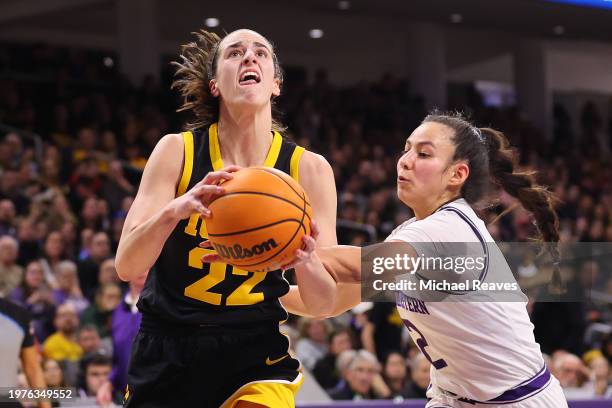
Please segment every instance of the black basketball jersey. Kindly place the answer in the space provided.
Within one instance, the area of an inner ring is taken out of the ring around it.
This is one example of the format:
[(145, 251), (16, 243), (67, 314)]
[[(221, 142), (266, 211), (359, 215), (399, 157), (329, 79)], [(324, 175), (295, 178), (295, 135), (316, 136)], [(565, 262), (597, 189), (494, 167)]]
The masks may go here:
[[(144, 313), (152, 314), (164, 320), (192, 324), (212, 324), (235, 325), (257, 321), (283, 321), (288, 317), (278, 298), (288, 293), (289, 285), (280, 270), (269, 272), (248, 272), (223, 263), (202, 264), (201, 257), (213, 250), (199, 248), (198, 244), (207, 237), (206, 225), (198, 214), (193, 214), (189, 219), (181, 220), (168, 238), (155, 265), (150, 271), (138, 304), (139, 309)], [(185, 149), (183, 173), (177, 191), (177, 196), (184, 194), (210, 172), (224, 168), (220, 151), (216, 122), (207, 128), (182, 133)], [(298, 181), (299, 162), (304, 149), (274, 132), (273, 141), (263, 165), (286, 172)]]

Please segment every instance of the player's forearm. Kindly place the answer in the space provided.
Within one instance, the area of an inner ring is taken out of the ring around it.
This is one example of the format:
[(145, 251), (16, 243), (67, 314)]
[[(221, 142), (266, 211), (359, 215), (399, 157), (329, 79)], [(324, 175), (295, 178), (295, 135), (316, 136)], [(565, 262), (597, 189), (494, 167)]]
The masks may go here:
[(166, 241), (177, 224), (179, 220), (175, 215), (171, 202), (157, 213), (145, 222), (134, 228), (130, 231), (125, 231), (120, 240), (116, 257), (116, 267), (119, 277), (125, 281), (129, 281), (145, 273), (156, 261)]
[(327, 271), (332, 275), (334, 280), (339, 283), (346, 283), (357, 284), (361, 283), (361, 247), (342, 245), (336, 245), (327, 247), (320, 247), (316, 249), (316, 253)]
[[(32, 362), (24, 364), (24, 372), (27, 379), (29, 385), (31, 389), (45, 389), (47, 385), (46, 384), (42, 370), (38, 364), (38, 360), (37, 362)], [(39, 408), (50, 408), (51, 404), (47, 401), (41, 401), (38, 405)]]
[(300, 296), (308, 313), (314, 316), (327, 316), (331, 314), (334, 308), (336, 292), (336, 282), (314, 253), (311, 260), (295, 266), (296, 276)]

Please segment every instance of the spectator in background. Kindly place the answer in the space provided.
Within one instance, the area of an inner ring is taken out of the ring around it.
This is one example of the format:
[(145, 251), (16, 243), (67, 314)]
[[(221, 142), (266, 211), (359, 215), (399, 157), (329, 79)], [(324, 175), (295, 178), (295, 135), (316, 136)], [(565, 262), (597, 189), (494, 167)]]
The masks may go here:
[(565, 395), (568, 399), (575, 398), (586, 398), (594, 395), (594, 390), (591, 384), (586, 383), (590, 376), (589, 372), (580, 359), (576, 355), (563, 351), (556, 351), (552, 357), (552, 369), (553, 373), (560, 383)]
[(364, 327), (361, 334), (362, 343), (365, 349), (376, 355), (380, 361), (384, 361), (385, 356), (392, 350), (401, 350), (402, 346), (401, 339), (404, 326), (396, 307), (395, 304), (386, 302), (375, 302), (368, 314), (368, 321)]
[(129, 289), (122, 301), (114, 310), (112, 316), (112, 332), (114, 371), (112, 376), (115, 390), (123, 390), (127, 383), (127, 373), (129, 360), (133, 341), (138, 331), (142, 317), (137, 307), (137, 303), (147, 278), (147, 273), (136, 279), (129, 282)]
[[(90, 405), (96, 406), (96, 396), (101, 387), (109, 380), (112, 368), (112, 362), (110, 357), (102, 353), (96, 353), (83, 359), (81, 366), (82, 370), (77, 393), (79, 398), (75, 403), (80, 404), (77, 406)], [(116, 396), (118, 400), (122, 397)]]
[(15, 206), (11, 200), (7, 199), (2, 199), (0, 202), (0, 236), (6, 235), (15, 236), (17, 231), (16, 226), (16, 213)]
[[(376, 376), (380, 371), (380, 365), (374, 354), (362, 349), (358, 351), (351, 350), (343, 352), (340, 356), (341, 359), (350, 357), (343, 374), (343, 378), (344, 382), (342, 386), (329, 392), (330, 397), (335, 400), (354, 400), (375, 399), (376, 397), (373, 391), (373, 383)], [(346, 352), (348, 354), (343, 357)]]
[(98, 232), (92, 235), (88, 256), (78, 264), (79, 279), (84, 295), (91, 301), (93, 298), (97, 285), (99, 268), (103, 261), (111, 256), (110, 247), (110, 241), (108, 235), (104, 232)]
[(9, 235), (0, 236), (0, 294), (8, 295), (16, 288), (20, 285), (23, 279), (23, 268), (16, 263), (18, 256), (18, 243), (16, 239)]
[(44, 357), (60, 361), (77, 361), (83, 356), (83, 351), (77, 340), (77, 330), (79, 323), (79, 319), (73, 304), (65, 303), (57, 308), (55, 319), (56, 332), (47, 338), (43, 345)]
[(55, 266), (55, 275), (57, 279), (57, 288), (53, 290), (53, 297), (55, 305), (60, 305), (68, 301), (74, 305), (76, 310), (79, 315), (89, 306), (89, 302), (84, 297), (81, 291), (78, 279), (77, 267), (75, 263), (71, 261), (63, 261)]
[(317, 361), (312, 371), (315, 378), (320, 385), (325, 389), (329, 389), (335, 387), (340, 380), (340, 374), (337, 368), (337, 358), (342, 352), (353, 349), (350, 329), (344, 328), (331, 333), (329, 337), (329, 351), (325, 356)]
[(115, 258), (109, 258), (102, 262), (98, 274), (98, 287), (113, 283), (114, 284), (119, 284), (120, 282), (117, 273), (115, 265)]
[(90, 256), (91, 245), (93, 237), (95, 233), (94, 229), (88, 228), (84, 228), (80, 230), (80, 247), (78, 250), (78, 257), (79, 263), (86, 259)]
[(297, 356), (301, 362), (308, 370), (312, 370), (318, 360), (324, 357), (328, 350), (327, 338), (332, 329), (328, 320), (314, 320), (307, 318), (301, 318), (298, 324), (298, 329), (302, 338), (296, 343), (295, 350)]
[(53, 322), (55, 311), (55, 306), (53, 302), (53, 296), (51, 291), (45, 283), (42, 267), (38, 261), (32, 261), (26, 267), (24, 278), (21, 285), (14, 289), (10, 296), (12, 301), (25, 307), (32, 315), (35, 334), (39, 341), (43, 341), (50, 333), (53, 329)]
[(17, 214), (21, 216), (26, 215), (29, 209), (30, 200), (22, 191), (22, 187), (19, 183), (19, 172), (13, 169), (5, 169), (0, 178), (0, 199), (8, 199), (13, 203)]
[(62, 224), (60, 229), (63, 239), (65, 247), (65, 252), (68, 259), (74, 260), (78, 258), (78, 244), (77, 239), (78, 235), (77, 228), (77, 221), (67, 221)]
[(95, 303), (90, 305), (83, 313), (81, 319), (82, 324), (93, 324), (97, 329), (100, 337), (105, 338), (110, 336), (112, 314), (114, 310), (121, 301), (121, 288), (115, 283), (110, 283), (98, 288), (95, 299)]
[(612, 396), (612, 385), (610, 381), (610, 374), (611, 374), (609, 361), (599, 351), (595, 351), (591, 357), (587, 360), (586, 355), (584, 359), (591, 373), (591, 382), (593, 383), (594, 391), (594, 396), (600, 397), (611, 398)]
[(19, 242), (19, 256), (17, 261), (20, 265), (24, 265), (39, 258), (40, 252), (40, 247), (39, 240), (43, 237), (39, 237), (35, 228), (35, 224), (33, 218), (23, 218), (18, 225), (18, 229), (17, 238)]
[(63, 372), (59, 362), (53, 359), (44, 359), (42, 364), (43, 372), (45, 379), (47, 387), (52, 388), (60, 388), (67, 387), (70, 385), (65, 382)]
[(136, 189), (126, 178), (124, 174), (122, 165), (120, 161), (115, 160), (110, 163), (106, 181), (105, 182), (102, 189), (102, 196), (108, 201), (112, 215), (121, 209), (121, 205), (122, 201), (125, 197), (135, 195)]
[(426, 392), (430, 382), (430, 370), (431, 364), (422, 353), (418, 353), (410, 359), (410, 375), (411, 379), (405, 386), (401, 394), (405, 399), (417, 398), (422, 399), (426, 398)]
[(391, 393), (389, 397), (393, 398), (401, 396), (407, 381), (406, 359), (399, 351), (390, 351), (384, 361), (382, 372), (382, 376)]
[(84, 324), (78, 331), (77, 341), (83, 351), (83, 356), (91, 355), (100, 352), (110, 355), (110, 350), (104, 348), (97, 328), (91, 324)]
[(58, 285), (55, 273), (55, 268), (61, 261), (65, 259), (63, 237), (60, 231), (51, 231), (46, 237), (43, 246), (43, 255), (39, 262), (44, 271), (45, 279), (49, 286), (56, 289)]

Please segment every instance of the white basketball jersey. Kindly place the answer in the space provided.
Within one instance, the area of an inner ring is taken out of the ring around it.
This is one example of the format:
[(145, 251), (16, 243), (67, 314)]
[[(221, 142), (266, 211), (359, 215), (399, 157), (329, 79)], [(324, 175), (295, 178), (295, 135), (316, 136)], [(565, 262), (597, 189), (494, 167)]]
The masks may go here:
[[(410, 298), (410, 292), (398, 294), (398, 310), (410, 332), (411, 337), (432, 363), (431, 380), (433, 385), (461, 396), (480, 401), (487, 401), (524, 382), (540, 372), (544, 365), (539, 345), (534, 341), (533, 328), (526, 309), (526, 296), (519, 294), (525, 300), (518, 302), (466, 302), (456, 301), (426, 302)], [(444, 206), (423, 220), (409, 219), (390, 234), (386, 241), (397, 240), (409, 243), (480, 242), (494, 242), (485, 225), (463, 198)], [(500, 272), (511, 274), (508, 264), (503, 260), (506, 270)], [(499, 267), (499, 261), (494, 266)]]

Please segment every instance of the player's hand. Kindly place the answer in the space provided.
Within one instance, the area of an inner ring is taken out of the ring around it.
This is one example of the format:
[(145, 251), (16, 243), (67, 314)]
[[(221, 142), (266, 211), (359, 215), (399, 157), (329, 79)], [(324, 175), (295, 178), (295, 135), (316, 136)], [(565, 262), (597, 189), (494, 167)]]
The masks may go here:
[(295, 256), (294, 260), (290, 263), (282, 266), (281, 268), (283, 271), (294, 268), (297, 265), (311, 261), (314, 255), (316, 247), (316, 240), (320, 233), (320, 231), (315, 221), (313, 219), (310, 225), (311, 231), (310, 235), (306, 235), (302, 237), (302, 248), (295, 251)]
[[(211, 253), (213, 254), (209, 254), (202, 256), (201, 260), (203, 264), (204, 263), (222, 262), (221, 258), (220, 257), (217, 253)], [(201, 242), (198, 246), (201, 248), (209, 249), (213, 249), (212, 243), (208, 240)]]
[[(282, 270), (292, 269), (296, 265), (310, 260), (316, 247), (316, 239), (320, 232), (315, 221), (311, 221), (311, 235), (305, 235), (302, 239), (303, 243), (301, 249), (296, 250), (294, 261), (281, 267)], [(201, 261), (204, 263), (223, 262), (220, 256), (215, 253), (202, 256)], [(200, 248), (211, 249), (213, 248), (212, 243), (208, 240), (202, 242), (198, 245)]]
[(190, 190), (181, 196), (174, 199), (171, 204), (174, 216), (178, 219), (184, 219), (189, 217), (195, 213), (199, 213), (203, 217), (208, 219), (211, 215), (211, 211), (206, 207), (212, 200), (224, 194), (225, 192), (224, 188), (219, 185), (222, 181), (231, 180), (233, 177), (232, 173), (241, 169), (241, 167), (233, 165), (225, 168), (219, 171), (210, 172)]

